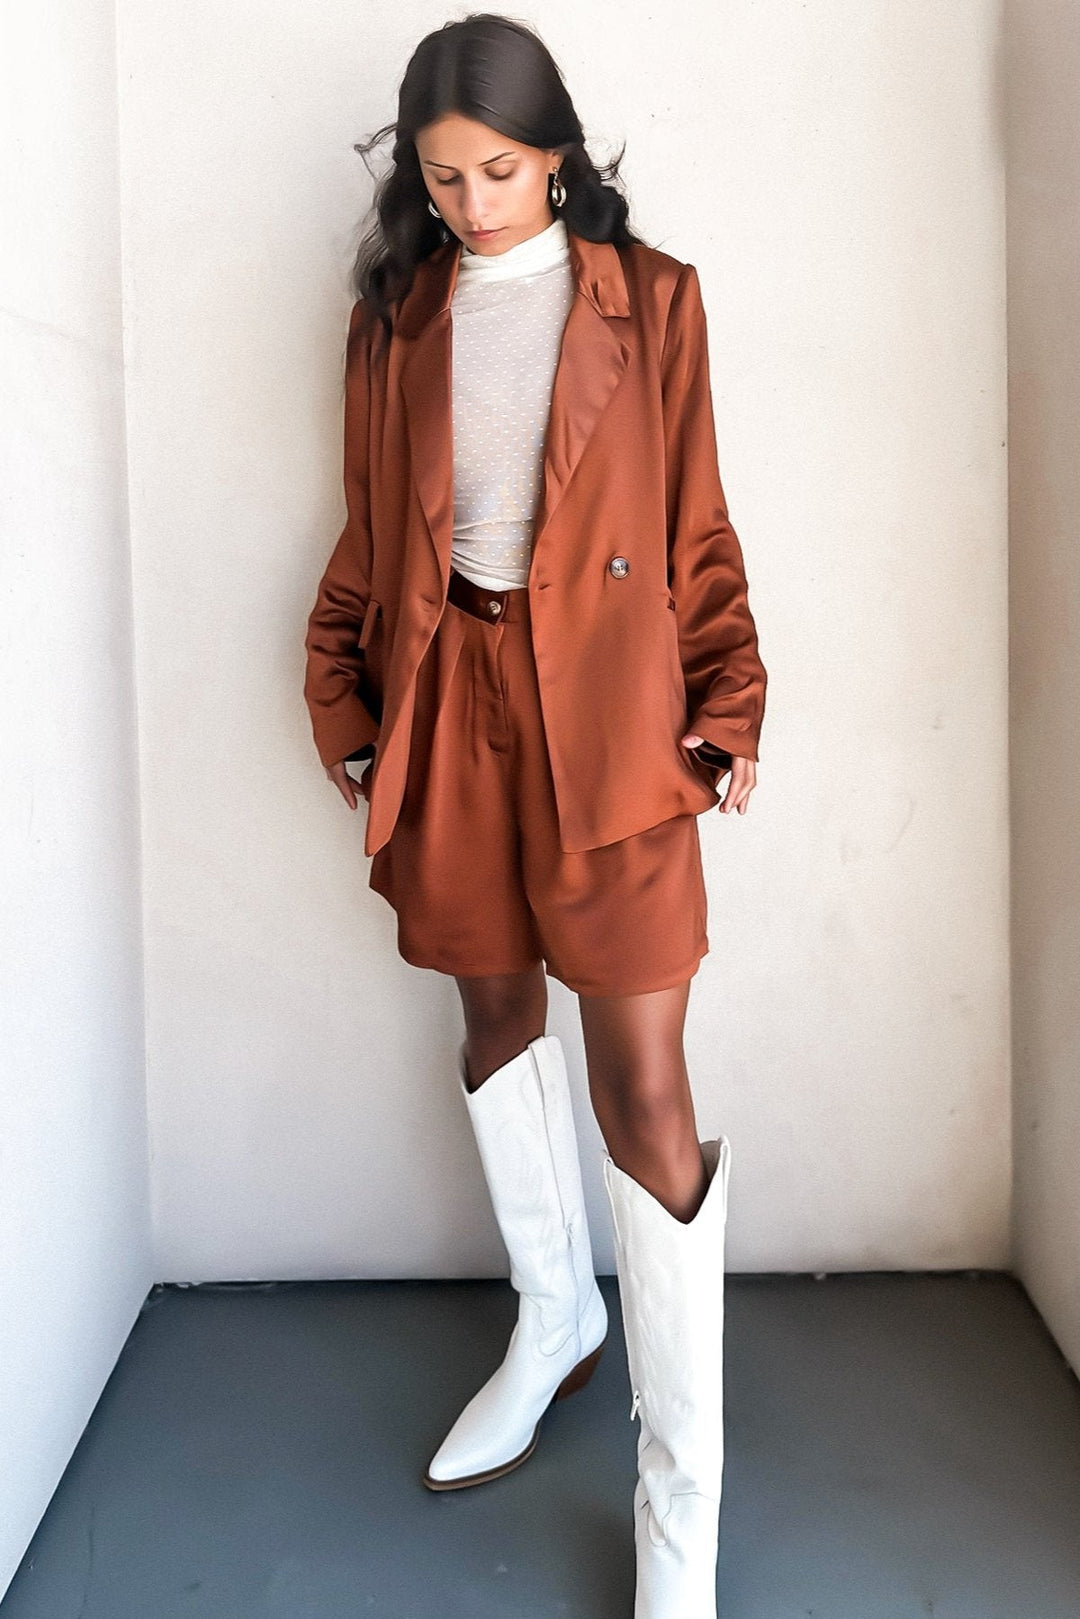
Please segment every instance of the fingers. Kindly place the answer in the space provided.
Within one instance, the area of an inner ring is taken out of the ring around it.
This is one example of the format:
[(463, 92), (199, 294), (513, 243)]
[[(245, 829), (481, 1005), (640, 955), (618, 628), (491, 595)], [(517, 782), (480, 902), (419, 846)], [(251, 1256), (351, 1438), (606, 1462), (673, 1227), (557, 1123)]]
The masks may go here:
[[(723, 766), (721, 774), (730, 772), (726, 792), (718, 807), (724, 814), (736, 810), (745, 816), (750, 794), (756, 783), (756, 766), (754, 761), (738, 756), (727, 754), (731, 761), (730, 766)], [(706, 739), (694, 733), (688, 733), (680, 739), (683, 746), (697, 748), (706, 745)], [(707, 754), (698, 754), (705, 764), (714, 764)]]
[(355, 791), (357, 783), (349, 774), (343, 761), (326, 767), (327, 778), (335, 784), (351, 810), (355, 810), (357, 806)]
[(736, 809), (740, 814), (745, 815), (750, 795), (756, 783), (756, 767), (753, 761), (734, 755), (726, 794), (718, 807), (722, 813), (729, 813)]

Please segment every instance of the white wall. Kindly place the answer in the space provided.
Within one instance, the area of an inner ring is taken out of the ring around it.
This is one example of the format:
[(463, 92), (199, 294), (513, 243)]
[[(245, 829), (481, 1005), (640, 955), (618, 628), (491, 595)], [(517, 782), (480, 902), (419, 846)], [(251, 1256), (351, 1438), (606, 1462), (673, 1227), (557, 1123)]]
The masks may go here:
[(1075, 7), (1067, 0), (1008, 0), (1008, 45), (1010, 474), (1013, 682), (1012, 694), (1015, 1150), (1015, 1260), (1017, 1272), (1073, 1366), (1080, 1369), (1080, 850), (1080, 771), (1076, 719), (1080, 704), (1080, 467), (1075, 439), (1080, 396), (1080, 232), (1076, 206), (1080, 159), (1080, 45)]
[(0, 260), (0, 397), (4, 401), (0, 515), (0, 689), (3, 693), (3, 768), (0, 772), (0, 859), (4, 873), (0, 978), (0, 1592), (14, 1570), (100, 1394), (153, 1278), (149, 1237), (129, 559), (127, 548), (113, 14), (110, 4), (47, 0), (42, 7), (7, 8), (0, 71), (0, 218), (20, 224)]
[[(997, 0), (679, 5), (663, 14), (560, 2), (529, 9), (562, 64), (599, 156), (627, 138), (626, 176), (639, 231), (700, 269), (709, 312), (721, 469), (746, 556), (771, 689), (757, 791), (748, 817), (703, 816), (712, 944), (692, 995), (687, 1046), (703, 1132), (724, 1128), (733, 1140), (732, 1269), (996, 1266), (1008, 1264), (1009, 1136), (1004, 231)], [(400, 962), (390, 907), (368, 888), (361, 808), (351, 817), (316, 761), (301, 696), (303, 623), (341, 520), (340, 415), (347, 268), (370, 186), (351, 144), (389, 119), (408, 52), (446, 9), (204, 4), (178, 9), (120, 5), (131, 488), (144, 815), (148, 1028), (157, 1277), (168, 1279), (459, 1274), (504, 1268), (452, 1069), (461, 1020), (453, 983)], [(554, 984), (552, 1027), (570, 1041), (600, 1269), (613, 1265), (573, 999)]]
[[(198, 6), (165, 12), (120, 5), (122, 206), (116, 196), (116, 80), (111, 8), (50, 4), (7, 25), (0, 208), (25, 226), (0, 269), (5, 444), (3, 526), (5, 757), (0, 793), (5, 871), (0, 1180), (0, 1590), (34, 1529), (152, 1280), (253, 1277), (478, 1274), (505, 1268), (452, 1073), (461, 1019), (453, 983), (399, 962), (392, 913), (368, 888), (361, 816), (350, 817), (316, 763), (301, 697), (303, 624), (340, 518), (340, 411), (347, 268), (369, 187), (350, 143), (390, 118), (406, 53), (446, 12)], [(721, 468), (746, 557), (771, 685), (758, 790), (747, 818), (702, 817), (713, 949), (696, 980), (687, 1039), (702, 1132), (726, 1129), (735, 1151), (729, 1261), (733, 1270), (1015, 1265), (1069, 1358), (1080, 1366), (1076, 921), (1077, 556), (1068, 525), (1080, 493), (1069, 431), (1076, 409), (1075, 99), (1080, 67), (1070, 0), (1008, 0), (973, 0), (842, 0), (697, 7), (686, 2), (664, 17), (558, 5), (535, 15), (565, 69), (599, 156), (628, 138), (625, 174), (642, 234), (699, 267), (708, 303)], [(1016, 1221), (1010, 1250), (1004, 220), (1007, 134), (1012, 568)], [(149, 1233), (124, 371), (135, 573), (155, 1229)], [(554, 983), (552, 1026), (570, 1043), (599, 1269), (613, 1266), (573, 998)]]

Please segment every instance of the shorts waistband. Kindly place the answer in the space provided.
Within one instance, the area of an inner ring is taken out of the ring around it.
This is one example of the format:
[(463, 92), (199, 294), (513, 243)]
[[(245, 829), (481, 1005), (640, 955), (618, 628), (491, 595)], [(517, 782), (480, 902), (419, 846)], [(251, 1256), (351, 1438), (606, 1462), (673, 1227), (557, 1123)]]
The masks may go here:
[(528, 614), (528, 587), (518, 587), (498, 590), (479, 585), (455, 569), (451, 567), (448, 583), (447, 599), (461, 609), (489, 623), (516, 622)]

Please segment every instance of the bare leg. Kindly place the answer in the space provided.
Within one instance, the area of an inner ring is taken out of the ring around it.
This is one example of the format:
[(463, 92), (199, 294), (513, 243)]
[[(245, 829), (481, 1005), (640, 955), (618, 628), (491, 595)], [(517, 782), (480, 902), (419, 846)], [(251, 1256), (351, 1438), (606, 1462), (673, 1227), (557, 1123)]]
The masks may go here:
[(591, 1099), (597, 1121), (613, 1162), (653, 1195), (678, 1220), (689, 1223), (702, 1203), (710, 1181), (700, 1148), (682, 1040), (690, 979), (667, 990), (627, 996), (579, 996)]
[(545, 1032), (548, 1001), (547, 985), (543, 964), (539, 962), (525, 973), (483, 976), (457, 976), (456, 980), (461, 996), (466, 1026), (467, 1088), (473, 1092), (497, 1069), (519, 1053), (533, 1040)]

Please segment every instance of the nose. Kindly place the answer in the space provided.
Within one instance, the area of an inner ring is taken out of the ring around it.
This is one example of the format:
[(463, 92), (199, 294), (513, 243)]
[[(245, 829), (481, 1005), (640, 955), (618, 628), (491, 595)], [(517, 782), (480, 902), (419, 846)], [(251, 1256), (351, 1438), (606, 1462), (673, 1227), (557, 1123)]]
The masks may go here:
[(480, 230), (488, 228), (484, 221), (483, 214), (483, 206), (479, 186), (472, 186), (467, 183), (463, 192), (462, 205), (462, 211), (469, 229), (474, 230)]

